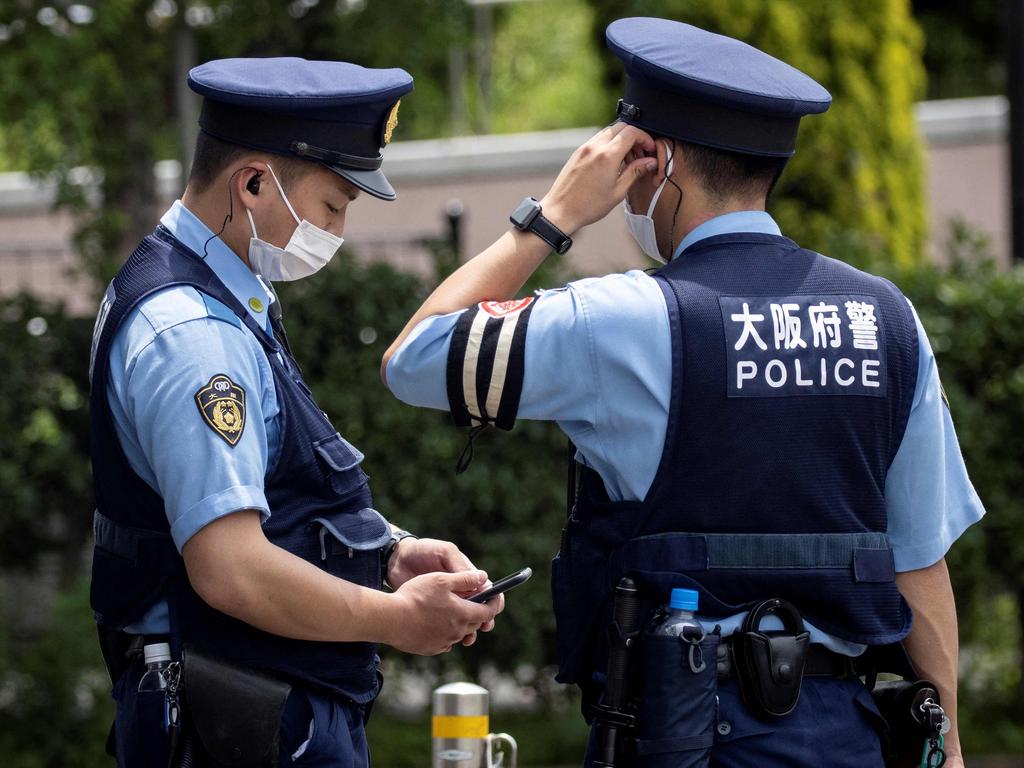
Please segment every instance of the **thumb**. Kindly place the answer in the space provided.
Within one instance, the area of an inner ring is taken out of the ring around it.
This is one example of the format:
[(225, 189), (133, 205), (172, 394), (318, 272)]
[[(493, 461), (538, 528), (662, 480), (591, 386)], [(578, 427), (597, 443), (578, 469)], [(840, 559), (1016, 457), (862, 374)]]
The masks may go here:
[(650, 157), (641, 157), (628, 164), (620, 174), (616, 183), (616, 190), (617, 196), (625, 196), (626, 193), (636, 181), (648, 175), (656, 172), (658, 168), (658, 162), (656, 158)]
[(487, 580), (487, 575), (484, 571), (478, 570), (468, 570), (452, 573), (442, 574), (443, 582), (448, 589), (453, 592), (475, 592), (482, 588)]

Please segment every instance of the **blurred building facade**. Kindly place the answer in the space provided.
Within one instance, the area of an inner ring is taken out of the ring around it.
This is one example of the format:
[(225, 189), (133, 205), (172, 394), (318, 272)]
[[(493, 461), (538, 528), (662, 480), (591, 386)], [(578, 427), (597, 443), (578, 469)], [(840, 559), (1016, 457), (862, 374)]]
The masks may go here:
[[(448, 214), (460, 214), (460, 250), (465, 256), (478, 253), (508, 228), (508, 214), (526, 194), (542, 195), (572, 151), (594, 132), (592, 128), (536, 133), (497, 135), (396, 143), (385, 149), (385, 167), (400, 196), (392, 204), (362, 196), (347, 219), (346, 240), (361, 258), (384, 259), (404, 268), (426, 269), (431, 255), (423, 240), (446, 237)], [(952, 220), (960, 220), (989, 238), (993, 254), (1004, 264), (1010, 260), (1008, 105), (1003, 96), (918, 103), (915, 113), (926, 144), (927, 195), (933, 256), (940, 259)], [(20, 173), (0, 174), (0, 296), (26, 290), (48, 299), (64, 299), (72, 312), (92, 313), (96, 299), (94, 290), (77, 272), (72, 240), (74, 221), (67, 213), (53, 213), (54, 188)], [(631, 241), (622, 216), (613, 214), (579, 234), (568, 265), (574, 273), (598, 275), (630, 268), (652, 266)], [(175, 161), (164, 161), (154, 168), (162, 205), (171, 203), (183, 187), (182, 167)]]

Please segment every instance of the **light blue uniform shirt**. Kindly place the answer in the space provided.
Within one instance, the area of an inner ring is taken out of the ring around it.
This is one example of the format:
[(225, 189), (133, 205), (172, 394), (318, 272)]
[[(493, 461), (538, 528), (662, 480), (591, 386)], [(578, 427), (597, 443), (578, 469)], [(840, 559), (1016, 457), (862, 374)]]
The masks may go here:
[[(107, 395), (118, 436), (132, 469), (163, 498), (173, 540), (179, 551), (196, 532), (216, 519), (243, 509), (258, 509), (265, 519), (271, 514), (264, 492), (264, 476), (276, 457), (279, 445), (278, 405), (270, 362), (253, 333), (223, 304), (190, 287), (176, 286), (160, 291), (145, 299), (127, 316), (115, 336), (110, 353), (110, 371)], [(274, 296), (239, 258), (178, 200), (164, 215), (160, 222), (190, 249), (205, 257), (205, 261), (262, 328), (269, 328), (267, 310)], [(207, 425), (194, 397), (217, 374), (224, 374), (245, 391), (245, 426), (236, 445), (231, 446)], [(159, 601), (125, 631), (142, 634), (168, 632), (167, 603)]]
[[(533, 306), (526, 338), (525, 368), (518, 418), (555, 420), (578, 448), (578, 459), (599, 473), (612, 500), (643, 500), (654, 479), (663, 452), (671, 395), (672, 347), (667, 305), (658, 283), (644, 271), (635, 271), (576, 281), (561, 289), (540, 292)], [(887, 477), (885, 489), (890, 535), (897, 572), (924, 568), (940, 560), (964, 530), (983, 516), (984, 510), (967, 474), (948, 409), (943, 404), (936, 363), (925, 332), (914, 312), (920, 341), (918, 379), (906, 432)], [(446, 367), (451, 334), (461, 312), (427, 318), (419, 324), (388, 363), (387, 380), (392, 393), (408, 404), (447, 410)], [(673, 257), (701, 239), (740, 231), (781, 235), (776, 222), (765, 212), (747, 211), (725, 214), (699, 225), (682, 240)], [(813, 641), (852, 656), (861, 653), (864, 646), (835, 639), (808, 624)], [(706, 617), (708, 628), (720, 623), (724, 635), (736, 630), (743, 619), (738, 617)], [(764, 629), (782, 628), (765, 622)]]

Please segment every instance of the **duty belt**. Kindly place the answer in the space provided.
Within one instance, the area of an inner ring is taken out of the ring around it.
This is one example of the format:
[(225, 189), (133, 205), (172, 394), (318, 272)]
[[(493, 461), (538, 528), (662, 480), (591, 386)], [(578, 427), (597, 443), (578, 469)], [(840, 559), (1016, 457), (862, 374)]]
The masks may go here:
[[(803, 676), (819, 677), (852, 678), (869, 673), (868, 664), (860, 659), (837, 653), (819, 644), (810, 645), (806, 658)], [(717, 649), (717, 671), (719, 681), (726, 681), (735, 678), (734, 650), (731, 635), (723, 638)]]

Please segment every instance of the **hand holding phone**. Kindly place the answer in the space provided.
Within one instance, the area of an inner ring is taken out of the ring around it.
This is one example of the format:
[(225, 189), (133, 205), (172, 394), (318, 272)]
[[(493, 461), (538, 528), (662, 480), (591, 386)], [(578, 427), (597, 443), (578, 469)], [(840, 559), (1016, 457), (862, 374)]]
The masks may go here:
[(532, 575), (532, 569), (528, 567), (503, 578), (493, 584), (489, 587), (467, 598), (468, 600), (478, 603), (483, 603), (527, 581)]

